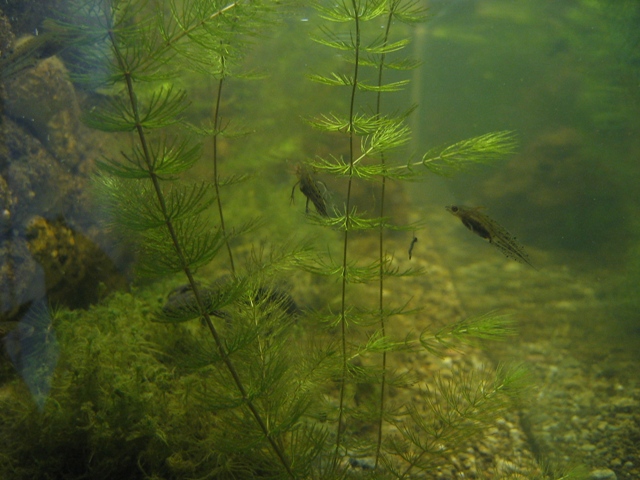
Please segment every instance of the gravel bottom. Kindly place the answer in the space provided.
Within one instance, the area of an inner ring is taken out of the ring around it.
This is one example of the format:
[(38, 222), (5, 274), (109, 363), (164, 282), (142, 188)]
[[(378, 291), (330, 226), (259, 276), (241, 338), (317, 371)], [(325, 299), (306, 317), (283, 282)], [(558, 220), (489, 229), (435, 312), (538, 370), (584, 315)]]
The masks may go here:
[(512, 314), (519, 323), (520, 336), (507, 342), (491, 345), (490, 356), (493, 361), (522, 361), (531, 372), (534, 388), (513, 422), (525, 434), (524, 442), (540, 464), (547, 463), (561, 468), (586, 466), (588, 479), (640, 479), (640, 335), (640, 330), (624, 320), (606, 290), (614, 277), (605, 275), (579, 275), (567, 266), (538, 264), (539, 271), (507, 259), (488, 245), (462, 229), (447, 218), (438, 216), (428, 223), (434, 231), (432, 237), (435, 247), (451, 270), (451, 276), (465, 313), (477, 314), (493, 310)]
[[(460, 449), (454, 448), (452, 452), (427, 471), (412, 470), (411, 478), (435, 480), (474, 479), (528, 479), (541, 478), (541, 471), (527, 433), (521, 424), (520, 412), (514, 409), (506, 411), (484, 428), (483, 435)], [(400, 338), (407, 334), (414, 339), (424, 329), (434, 332), (440, 327), (469, 316), (461, 302), (450, 269), (446, 267), (428, 238), (420, 238), (421, 254), (409, 261), (408, 255), (395, 254), (393, 263), (401, 271), (410, 268), (425, 270), (423, 275), (387, 279), (386, 285), (389, 308), (407, 304), (410, 309), (420, 308), (416, 313), (391, 317), (387, 322), (387, 328)], [(392, 353), (388, 359), (389, 368), (397, 373), (412, 375), (416, 382), (412, 389), (391, 389), (388, 402), (399, 406), (411, 404), (424, 411), (424, 419), (430, 418), (429, 400), (421, 394), (427, 391), (433, 393), (427, 397), (439, 405), (440, 396), (434, 386), (438, 377), (456, 384), (475, 385), (479, 378), (491, 378), (496, 366), (494, 361), (485, 350), (472, 346), (456, 344), (454, 349), (444, 349), (439, 356), (425, 350)], [(364, 287), (356, 296), (366, 305), (376, 300), (367, 296), (376, 294), (375, 289)], [(405, 246), (401, 238), (388, 239), (389, 251), (402, 252)], [(359, 240), (356, 250), (365, 252), (375, 250), (365, 242), (376, 240)], [(387, 425), (385, 434), (394, 435), (394, 427)]]

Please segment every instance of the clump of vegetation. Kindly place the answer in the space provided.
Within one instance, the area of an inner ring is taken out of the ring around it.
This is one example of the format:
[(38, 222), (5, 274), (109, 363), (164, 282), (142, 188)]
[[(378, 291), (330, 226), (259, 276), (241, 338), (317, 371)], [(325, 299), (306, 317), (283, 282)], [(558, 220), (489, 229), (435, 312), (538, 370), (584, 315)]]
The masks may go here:
[[(427, 172), (444, 173), (511, 152), (514, 137), (504, 133), (486, 135), (426, 154), (417, 162), (396, 161), (392, 155), (408, 142), (407, 113), (384, 113), (383, 99), (407, 81), (384, 82), (387, 70), (405, 71), (417, 63), (395, 56), (409, 41), (393, 37), (394, 22), (420, 22), (424, 13), (408, 0), (348, 0), (317, 6), (321, 17), (346, 32), (323, 27), (319, 42), (344, 54), (349, 71), (311, 75), (312, 80), (344, 90), (344, 112), (330, 112), (309, 121), (322, 130), (343, 136), (347, 153), (309, 160), (306, 168), (339, 177), (345, 187), (344, 204), (308, 217), (312, 222), (338, 233), (336, 246), (283, 247), (261, 254), (257, 248), (240, 264), (231, 239), (247, 230), (226, 225), (222, 188), (236, 182), (222, 175), (217, 141), (228, 132), (219, 112), (225, 84), (234, 72), (233, 63), (247, 47), (245, 39), (264, 24), (279, 3), (188, 0), (149, 5), (131, 0), (92, 0), (82, 12), (93, 24), (83, 35), (95, 39), (85, 58), (90, 84), (101, 89), (103, 101), (87, 114), (87, 123), (103, 131), (127, 133), (129, 148), (99, 162), (98, 189), (103, 208), (113, 225), (136, 252), (138, 274), (157, 278), (164, 290), (181, 283), (168, 302), (145, 290), (118, 295), (86, 312), (57, 312), (52, 321), (61, 350), (49, 397), (41, 409), (18, 401), (19, 387), (1, 400), (10, 417), (5, 423), (0, 467), (12, 478), (352, 478), (411, 478), (449, 461), (450, 455), (466, 447), (521, 391), (524, 375), (520, 367), (449, 378), (439, 377), (421, 390), (412, 378), (394, 371), (389, 360), (395, 353), (439, 352), (473, 339), (499, 339), (513, 333), (508, 318), (493, 314), (458, 320), (436, 331), (424, 330), (417, 338), (390, 328), (395, 317), (407, 313), (407, 308), (387, 305), (383, 292), (395, 278), (420, 273), (398, 270), (386, 248), (389, 230), (416, 227), (396, 225), (385, 209), (386, 185), (389, 180), (415, 179)], [(337, 307), (317, 312), (302, 312), (277, 285), (282, 273), (296, 270), (338, 279)], [(179, 88), (177, 74), (185, 65), (216, 78), (211, 123), (207, 126), (186, 124), (189, 93)], [(193, 184), (179, 180), (201, 157), (198, 135), (212, 139), (211, 178)], [(378, 244), (376, 260), (361, 265), (353, 256), (354, 232), (374, 231)], [(365, 180), (377, 184), (379, 212), (371, 214), (355, 208), (354, 185)], [(195, 273), (219, 255), (226, 250), (228, 275), (206, 284)], [(351, 290), (358, 283), (378, 291), (376, 304), (357, 308)], [(414, 401), (393, 405), (387, 400), (390, 389), (412, 389)], [(381, 20), (386, 27), (381, 37), (375, 27)]]

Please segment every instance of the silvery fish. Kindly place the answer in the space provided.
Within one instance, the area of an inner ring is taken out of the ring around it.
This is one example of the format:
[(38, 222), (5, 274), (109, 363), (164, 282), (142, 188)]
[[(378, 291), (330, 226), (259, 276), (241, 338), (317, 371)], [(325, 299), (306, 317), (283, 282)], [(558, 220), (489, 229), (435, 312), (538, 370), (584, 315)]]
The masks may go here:
[(447, 211), (460, 219), (467, 228), (477, 235), (487, 240), (502, 252), (505, 256), (521, 263), (525, 263), (537, 270), (530, 261), (528, 254), (524, 251), (524, 247), (516, 241), (516, 238), (495, 221), (480, 211), (481, 207), (470, 207), (454, 205), (450, 205), (445, 207)]

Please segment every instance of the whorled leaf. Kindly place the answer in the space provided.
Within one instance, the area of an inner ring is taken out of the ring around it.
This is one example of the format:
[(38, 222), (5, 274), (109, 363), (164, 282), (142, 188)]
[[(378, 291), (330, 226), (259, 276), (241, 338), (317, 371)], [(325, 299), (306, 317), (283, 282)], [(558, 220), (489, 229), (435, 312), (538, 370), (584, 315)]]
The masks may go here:
[(494, 311), (483, 315), (465, 318), (444, 327), (435, 332), (424, 330), (421, 334), (419, 340), (422, 347), (433, 354), (439, 355), (444, 349), (451, 348), (455, 348), (455, 344), (473, 344), (480, 340), (504, 340), (509, 336), (515, 335), (514, 322), (509, 316), (496, 314)]
[(108, 222), (121, 228), (141, 232), (166, 226), (167, 220), (175, 221), (198, 215), (206, 209), (214, 200), (211, 188), (208, 183), (190, 184), (174, 184), (168, 187), (164, 194), (166, 216), (158, 200), (156, 192), (149, 181), (139, 180), (122, 180), (117, 178), (100, 175), (96, 177), (97, 190), (101, 197), (101, 201)]
[[(220, 232), (209, 230), (198, 217), (191, 217), (173, 222), (177, 243), (172, 237), (167, 227), (144, 231), (138, 247), (139, 251), (137, 269), (140, 274), (146, 276), (159, 276), (182, 272), (187, 268), (194, 271), (210, 262), (217, 254), (222, 245), (222, 236)], [(180, 251), (176, 249), (176, 244), (180, 246)]]
[(200, 157), (201, 153), (201, 144), (193, 142), (187, 138), (167, 144), (167, 139), (163, 137), (160, 142), (151, 142), (147, 151), (150, 161), (150, 165), (147, 164), (147, 155), (137, 143), (129, 154), (122, 152), (123, 161), (119, 161), (109, 158), (97, 161), (99, 168), (108, 173), (122, 178), (137, 179), (149, 178), (151, 172), (166, 180), (173, 178), (177, 175), (191, 168)]
[(427, 7), (425, 7), (423, 3), (418, 0), (401, 0), (395, 2), (395, 7), (393, 10), (393, 18), (401, 22), (408, 24), (413, 24), (422, 23), (428, 20), (429, 16)]
[(370, 135), (381, 129), (398, 129), (397, 125), (403, 121), (413, 110), (413, 108), (405, 112), (403, 112), (397, 116), (393, 117), (374, 115), (363, 113), (355, 114), (350, 121), (348, 117), (336, 113), (323, 114), (318, 117), (305, 120), (311, 125), (319, 130), (348, 133), (351, 127), (356, 135)]
[(311, 74), (307, 75), (308, 79), (315, 82), (330, 86), (352, 86), (354, 81), (353, 77), (343, 74), (339, 74), (332, 72), (329, 76), (317, 74)]
[(407, 144), (410, 139), (410, 129), (404, 122), (402, 118), (398, 119), (389, 119), (385, 122), (381, 123), (380, 127), (369, 135), (362, 138), (361, 143), (361, 150), (363, 155), (372, 156), (379, 155), (392, 149), (400, 147)]
[(158, 129), (173, 125), (180, 121), (180, 116), (188, 106), (186, 91), (176, 90), (171, 86), (167, 87), (161, 87), (152, 92), (147, 98), (138, 99), (132, 104), (129, 97), (123, 93), (108, 98), (85, 115), (85, 121), (90, 127), (107, 132), (124, 132), (133, 131), (138, 127), (146, 129)]
[(367, 46), (363, 47), (363, 52), (368, 54), (377, 55), (386, 54), (398, 51), (403, 49), (410, 43), (408, 39), (402, 39), (398, 41), (394, 42), (389, 42), (385, 43), (382, 39), (378, 39), (371, 44)]
[(357, 86), (360, 90), (364, 91), (379, 92), (396, 92), (402, 90), (409, 84), (410, 80), (399, 80), (401, 81), (392, 82), (384, 84), (379, 84), (375, 85), (364, 82), (358, 82)]
[(433, 149), (424, 154), (421, 162), (412, 165), (417, 165), (421, 164), (435, 174), (446, 176), (450, 176), (458, 172), (466, 170), (470, 166), (487, 163), (501, 159), (515, 152), (517, 145), (517, 138), (512, 131), (500, 131), (482, 135), (461, 141), (446, 147)]
[[(410, 70), (415, 69), (420, 66), (423, 62), (410, 58), (405, 58), (388, 61), (386, 59), (382, 65), (383, 69), (400, 70)], [(380, 56), (372, 55), (367, 55), (360, 58), (360, 65), (371, 67), (380, 68), (381, 61)]]

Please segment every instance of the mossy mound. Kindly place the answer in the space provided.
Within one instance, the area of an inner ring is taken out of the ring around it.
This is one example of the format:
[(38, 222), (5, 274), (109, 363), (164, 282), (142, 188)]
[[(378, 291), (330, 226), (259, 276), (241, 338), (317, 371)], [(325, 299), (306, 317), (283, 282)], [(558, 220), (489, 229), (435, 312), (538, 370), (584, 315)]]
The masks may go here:
[[(5, 345), (19, 375), (4, 375), (5, 382), (0, 391), (0, 478), (25, 479), (135, 479), (212, 478), (241, 478), (272, 470), (259, 441), (248, 439), (252, 434), (244, 423), (251, 420), (238, 407), (237, 396), (220, 370), (204, 326), (199, 322), (176, 324), (153, 323), (154, 315), (165, 300), (166, 282), (156, 288), (112, 295), (106, 302), (86, 310), (38, 310), (39, 317), (29, 316), (5, 337)], [(242, 311), (242, 306), (234, 308), (234, 327), (224, 326), (232, 343), (249, 336), (244, 320), (263, 321)], [(293, 361), (287, 372), (279, 362), (282, 396), (270, 393), (283, 411), (295, 407), (288, 404), (288, 382), (300, 370)], [(266, 329), (274, 331), (275, 311), (262, 308)], [(238, 362), (241, 372), (248, 377), (242, 362), (252, 357), (246, 351)]]
[(149, 309), (142, 301), (127, 294), (120, 294), (106, 304), (86, 311), (60, 311), (53, 315), (51, 326), (54, 330), (60, 353), (48, 397), (41, 402), (32, 398), (22, 379), (17, 378), (3, 387), (2, 404), (2, 455), (0, 469), (3, 478), (144, 478), (140, 469), (158, 470), (169, 454), (164, 430), (170, 417), (168, 396), (163, 395), (163, 389), (171, 390), (172, 375), (169, 368), (158, 360), (149, 341), (151, 333), (145, 317)]

